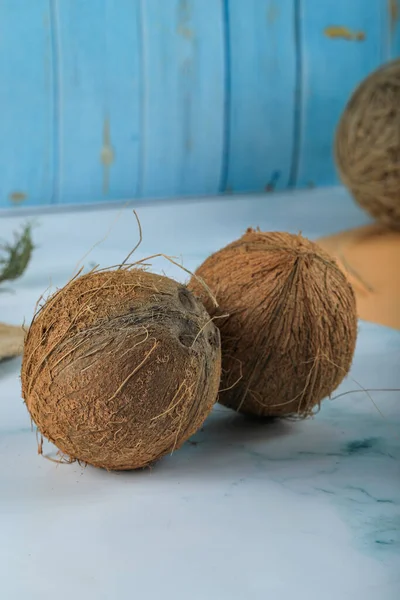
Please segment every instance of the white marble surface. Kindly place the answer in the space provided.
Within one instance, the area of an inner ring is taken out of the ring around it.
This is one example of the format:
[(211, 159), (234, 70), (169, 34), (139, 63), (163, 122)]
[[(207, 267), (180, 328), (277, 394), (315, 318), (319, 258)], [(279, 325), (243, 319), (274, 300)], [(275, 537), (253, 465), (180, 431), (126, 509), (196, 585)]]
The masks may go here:
[[(147, 472), (114, 474), (76, 465), (58, 466), (38, 456), (28, 415), (20, 397), (19, 360), (0, 364), (0, 597), (5, 600), (83, 599), (88, 600), (214, 600), (392, 600), (400, 598), (400, 393), (371, 393), (376, 405), (362, 392), (325, 402), (320, 413), (310, 422), (257, 425), (217, 406), (203, 428), (188, 444)], [(136, 258), (159, 252), (182, 257), (186, 267), (193, 270), (205, 256), (235, 238), (249, 225), (298, 232), (313, 238), (368, 221), (341, 189), (293, 194), (157, 205), (138, 208), (145, 238)], [(35, 240), (39, 247), (25, 276), (0, 294), (0, 319), (12, 323), (30, 318), (37, 298), (51, 282), (58, 286), (65, 283), (86, 251), (104, 236), (120, 209), (108, 209), (36, 215)], [(338, 392), (367, 388), (400, 388), (400, 333), (362, 322), (353, 370)], [(84, 260), (105, 265), (119, 263), (137, 242), (137, 227), (129, 208), (124, 210), (107, 239)], [(24, 218), (0, 215), (0, 238), (8, 237)], [(187, 279), (182, 272), (165, 261), (157, 260), (154, 267), (180, 279)]]

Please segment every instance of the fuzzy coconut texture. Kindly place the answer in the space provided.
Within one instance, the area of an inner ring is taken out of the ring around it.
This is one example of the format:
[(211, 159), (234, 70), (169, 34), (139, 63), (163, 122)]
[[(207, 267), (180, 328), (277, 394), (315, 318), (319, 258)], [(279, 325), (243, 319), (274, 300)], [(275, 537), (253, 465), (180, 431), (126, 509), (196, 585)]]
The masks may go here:
[(137, 269), (121, 269), (90, 273), (73, 280), (49, 299), (35, 316), (26, 338), (21, 376), (23, 397), (32, 418), (42, 435), (55, 444), (64, 456), (109, 470), (130, 470), (144, 467), (180, 447), (202, 424), (216, 402), (221, 372), (220, 334), (203, 306), (186, 287), (168, 278)]
[(366, 210), (374, 219), (391, 228), (400, 229), (400, 59), (396, 59), (380, 67), (363, 80), (353, 93), (340, 119), (335, 136), (335, 159), (340, 177), (360, 206)]
[(245, 414), (264, 417), (306, 417), (312, 414), (322, 401), (339, 385), (350, 369), (356, 343), (357, 327), (355, 297), (351, 286), (332, 258), (314, 243), (301, 236), (280, 232), (265, 233), (249, 229), (244, 236), (208, 258), (196, 272), (214, 293), (219, 304), (218, 311), (214, 308), (195, 278), (188, 285), (203, 301), (211, 316), (222, 317), (215, 321), (220, 327), (222, 348), (222, 379), (219, 401), (224, 405)]

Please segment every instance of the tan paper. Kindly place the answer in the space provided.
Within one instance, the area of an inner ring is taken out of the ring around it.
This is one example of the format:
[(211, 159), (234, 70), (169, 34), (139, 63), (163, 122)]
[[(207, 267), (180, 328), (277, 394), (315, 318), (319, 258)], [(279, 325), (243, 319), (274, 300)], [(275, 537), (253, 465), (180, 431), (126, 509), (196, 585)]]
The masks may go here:
[(358, 315), (361, 319), (398, 329), (400, 329), (400, 232), (389, 230), (380, 224), (375, 224), (343, 232), (317, 240), (320, 245), (333, 255), (353, 286), (356, 294)]
[(23, 350), (24, 336), (24, 331), (22, 327), (9, 325), (0, 322), (0, 361), (21, 355)]

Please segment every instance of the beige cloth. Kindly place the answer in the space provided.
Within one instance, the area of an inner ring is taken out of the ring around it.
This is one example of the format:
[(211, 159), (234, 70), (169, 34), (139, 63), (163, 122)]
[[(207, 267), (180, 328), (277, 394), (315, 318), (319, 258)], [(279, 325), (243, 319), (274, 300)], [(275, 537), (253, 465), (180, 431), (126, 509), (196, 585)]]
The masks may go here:
[(358, 315), (361, 319), (398, 329), (400, 329), (400, 233), (389, 230), (378, 224), (367, 226), (343, 232), (317, 240), (320, 245), (333, 255), (353, 286), (356, 294)]
[(24, 336), (24, 331), (22, 327), (9, 325), (0, 322), (0, 361), (6, 359), (21, 355), (23, 350)]

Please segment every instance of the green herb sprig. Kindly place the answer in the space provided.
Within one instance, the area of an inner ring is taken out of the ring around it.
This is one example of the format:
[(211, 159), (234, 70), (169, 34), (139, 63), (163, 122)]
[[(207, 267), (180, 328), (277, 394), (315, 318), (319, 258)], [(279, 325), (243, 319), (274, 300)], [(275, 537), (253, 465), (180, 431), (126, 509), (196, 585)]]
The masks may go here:
[(0, 243), (0, 284), (5, 281), (13, 281), (19, 278), (25, 271), (30, 261), (34, 247), (32, 239), (32, 224), (28, 223), (22, 227), (22, 231), (14, 234), (14, 243)]

